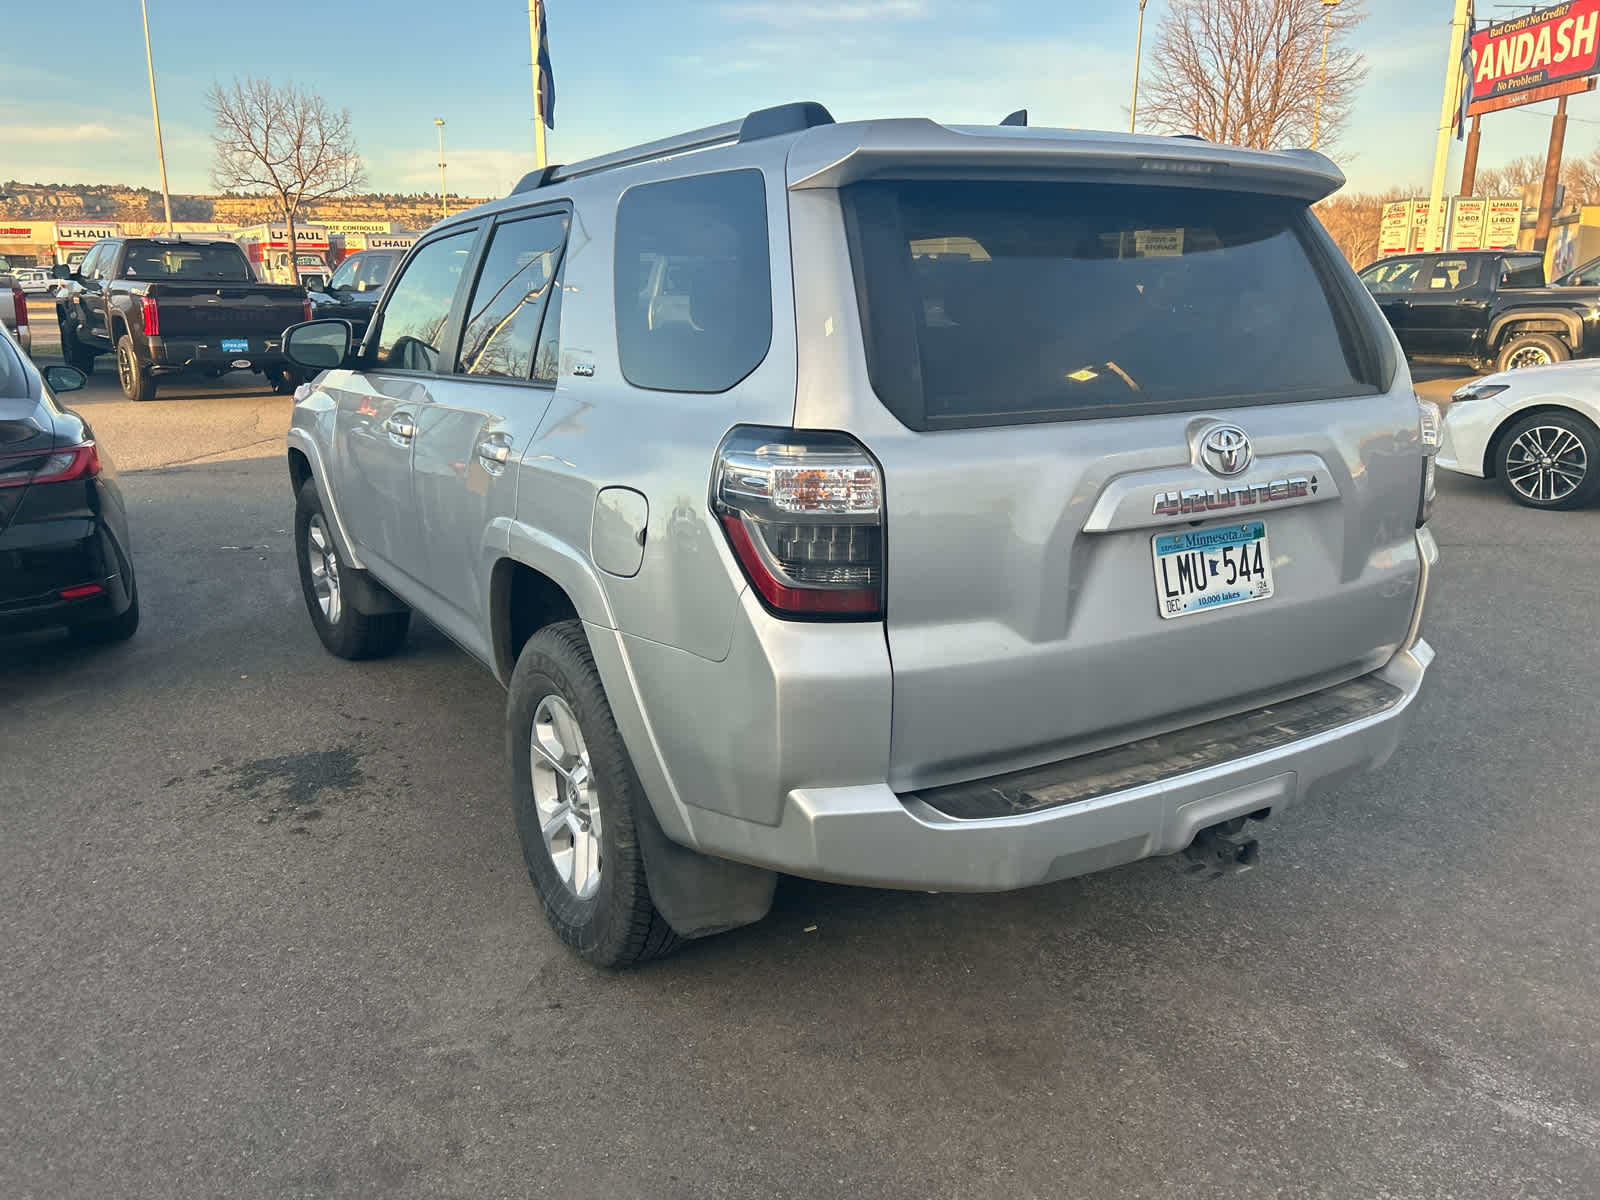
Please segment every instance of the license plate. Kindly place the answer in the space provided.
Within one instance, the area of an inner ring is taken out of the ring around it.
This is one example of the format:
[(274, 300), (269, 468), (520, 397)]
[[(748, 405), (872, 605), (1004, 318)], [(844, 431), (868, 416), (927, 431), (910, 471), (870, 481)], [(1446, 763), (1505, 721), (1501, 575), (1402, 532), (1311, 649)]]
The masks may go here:
[(1243, 524), (1156, 535), (1152, 540), (1156, 597), (1161, 618), (1171, 619), (1203, 611), (1270, 598), (1273, 594), (1271, 559), (1263, 520)]
[(243, 353), (248, 352), (250, 348), (248, 339), (221, 339), (220, 348), (225, 353)]

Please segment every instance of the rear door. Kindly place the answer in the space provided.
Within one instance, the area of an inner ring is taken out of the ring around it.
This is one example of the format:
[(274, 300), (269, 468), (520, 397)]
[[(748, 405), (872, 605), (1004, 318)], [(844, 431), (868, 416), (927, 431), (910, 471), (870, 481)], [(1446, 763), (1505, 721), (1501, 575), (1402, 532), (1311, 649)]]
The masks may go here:
[(1425, 260), (1415, 256), (1389, 258), (1363, 270), (1359, 278), (1376, 302), (1404, 349), (1409, 353), (1411, 297)]
[(1487, 326), (1491, 279), (1485, 278), (1498, 266), (1497, 261), (1474, 255), (1456, 256), (1444, 255), (1432, 260), (1419, 272), (1410, 300), (1407, 337), (1404, 341), (1408, 352), (1419, 355), (1449, 357), (1468, 357), (1476, 355)]
[(460, 641), (490, 661), (487, 584), (489, 568), (505, 546), (494, 519), (516, 512), (516, 466), (550, 402), (556, 379), (556, 333), (560, 322), (558, 271), (570, 219), (563, 208), (499, 221), (492, 230), (468, 300), (454, 372), (430, 385), (430, 402), (419, 407), (411, 476), (426, 564), (426, 584), (445, 604), (437, 619)]
[[(877, 457), (884, 470), (887, 634), (893, 666), (891, 782), (904, 789), (1055, 760), (1306, 692), (1378, 667), (1393, 654), (1409, 623), (1417, 582), (1414, 530), (1422, 471), (1415, 402), (1408, 386), (1387, 390), (1395, 369), (1376, 312), (1300, 200), (1164, 186), (966, 180), (852, 183), (842, 191), (855, 285), (833, 303), (861, 309), (867, 386), (826, 339), (804, 339), (798, 424), (849, 428)], [(824, 310), (802, 297), (801, 328)], [(795, 263), (819, 260), (817, 248), (796, 245)]]
[(419, 245), (393, 287), (379, 316), (380, 327), (359, 370), (325, 374), (319, 386), (337, 402), (334, 494), (346, 532), (356, 542), (359, 554), (389, 582), (401, 577), (416, 583), (427, 577), (427, 556), (421, 540), (411, 476), (411, 458), (422, 412), (433, 405), (442, 370), (449, 371), (444, 347), (453, 345), (451, 314), (478, 231), (470, 227), (456, 228)]
[(70, 305), (77, 319), (80, 338), (109, 346), (105, 309), (104, 286), (108, 271), (117, 249), (117, 243), (103, 243), (92, 247), (79, 266), (80, 277), (73, 290)]

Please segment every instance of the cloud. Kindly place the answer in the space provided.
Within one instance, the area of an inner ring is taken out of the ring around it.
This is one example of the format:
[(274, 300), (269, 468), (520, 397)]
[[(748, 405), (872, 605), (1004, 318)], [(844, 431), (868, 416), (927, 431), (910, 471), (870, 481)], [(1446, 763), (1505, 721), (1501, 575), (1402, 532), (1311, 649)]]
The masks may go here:
[(102, 124), (88, 124), (45, 126), (19, 122), (7, 129), (7, 139), (17, 143), (46, 145), (120, 138), (127, 135)]

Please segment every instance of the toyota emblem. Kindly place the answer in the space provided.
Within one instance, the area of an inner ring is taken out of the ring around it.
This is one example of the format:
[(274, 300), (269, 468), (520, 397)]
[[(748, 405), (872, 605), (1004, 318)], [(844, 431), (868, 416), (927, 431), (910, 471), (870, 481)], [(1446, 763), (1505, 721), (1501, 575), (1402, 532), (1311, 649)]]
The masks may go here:
[(1216, 475), (1226, 477), (1236, 475), (1245, 470), (1252, 462), (1252, 451), (1249, 438), (1239, 427), (1231, 425), (1222, 425), (1211, 428), (1202, 438), (1200, 447), (1201, 457), (1206, 467)]

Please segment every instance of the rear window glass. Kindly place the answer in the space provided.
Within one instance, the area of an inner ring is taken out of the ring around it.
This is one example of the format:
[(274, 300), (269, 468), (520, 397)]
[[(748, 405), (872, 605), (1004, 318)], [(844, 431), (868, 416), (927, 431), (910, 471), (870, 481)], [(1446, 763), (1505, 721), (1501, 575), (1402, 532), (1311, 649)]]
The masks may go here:
[(1190, 189), (1054, 183), (937, 181), (863, 183), (845, 189), (846, 204), (872, 382), (882, 401), (911, 428), (1018, 423), (1233, 404), (1315, 399), (1373, 391), (1370, 348), (1348, 302), (1334, 303), (1302, 235), (1305, 207), (1290, 200)]
[(122, 272), (125, 278), (146, 279), (169, 278), (244, 281), (251, 279), (247, 262), (238, 247), (227, 243), (179, 245), (131, 242), (127, 245)]
[(767, 353), (772, 333), (771, 290), (764, 179), (758, 170), (738, 170), (635, 186), (624, 193), (618, 205), (614, 285), (619, 359), (623, 376), (637, 387), (680, 392), (722, 392), (755, 370)]

